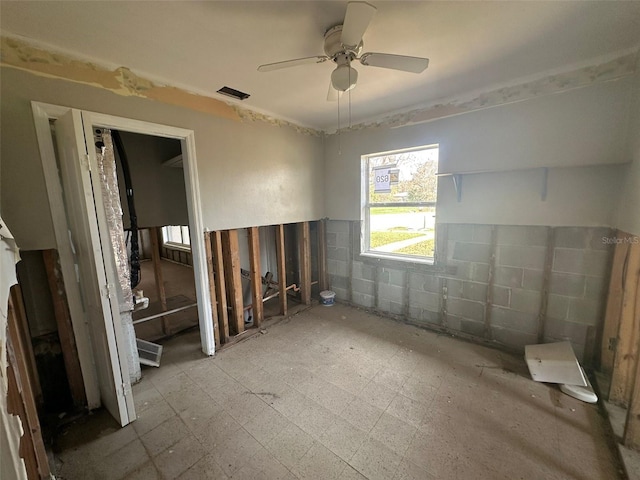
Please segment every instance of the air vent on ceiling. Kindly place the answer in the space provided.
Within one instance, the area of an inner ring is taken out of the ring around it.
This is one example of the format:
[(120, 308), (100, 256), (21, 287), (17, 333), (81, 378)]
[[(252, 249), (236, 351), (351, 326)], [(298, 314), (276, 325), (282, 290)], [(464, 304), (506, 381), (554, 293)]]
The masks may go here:
[(244, 100), (248, 98), (249, 98), (250, 95), (235, 89), (225, 86), (220, 89), (216, 92), (218, 93), (232, 97), (240, 100)]

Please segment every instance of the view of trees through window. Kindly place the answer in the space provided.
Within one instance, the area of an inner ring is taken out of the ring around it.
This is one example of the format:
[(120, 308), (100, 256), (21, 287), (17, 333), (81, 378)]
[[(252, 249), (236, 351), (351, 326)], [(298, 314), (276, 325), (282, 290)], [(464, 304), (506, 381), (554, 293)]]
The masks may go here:
[(377, 254), (406, 255), (433, 258), (435, 247), (435, 221), (437, 190), (438, 146), (431, 146), (420, 149), (367, 157), (368, 178), (369, 177), (365, 210), (368, 220), (365, 224), (368, 228), (365, 233), (369, 241), (368, 250)]

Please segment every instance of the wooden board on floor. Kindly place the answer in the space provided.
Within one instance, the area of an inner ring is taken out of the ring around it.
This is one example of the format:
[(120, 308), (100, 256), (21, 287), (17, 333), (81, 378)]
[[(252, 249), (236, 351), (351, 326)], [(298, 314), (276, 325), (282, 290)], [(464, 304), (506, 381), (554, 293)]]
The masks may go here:
[(250, 263), (250, 278), (252, 297), (252, 309), (254, 326), (259, 327), (264, 319), (264, 315), (262, 297), (262, 281), (260, 257), (260, 248), (259, 231), (258, 227), (250, 227), (248, 230), (248, 236)]
[(640, 244), (631, 244), (627, 253), (624, 282), (623, 287), (622, 303), (612, 379), (609, 397), (609, 401), (617, 405), (626, 406), (630, 404), (638, 359), (638, 351), (640, 335), (640, 322), (637, 316), (639, 299), (637, 295), (640, 282)]
[(86, 404), (86, 398), (83, 378), (78, 355), (76, 343), (67, 302), (66, 295), (58, 260), (57, 250), (44, 250), (42, 253), (50, 292), (53, 304), (54, 315), (56, 320), (65, 368), (72, 398), (75, 406), (79, 407)]

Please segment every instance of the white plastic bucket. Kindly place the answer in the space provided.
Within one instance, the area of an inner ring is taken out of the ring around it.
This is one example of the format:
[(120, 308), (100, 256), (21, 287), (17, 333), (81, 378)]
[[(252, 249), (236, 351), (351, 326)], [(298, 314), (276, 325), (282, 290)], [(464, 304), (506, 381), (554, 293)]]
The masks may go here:
[(320, 292), (321, 302), (322, 305), (327, 306), (333, 306), (334, 304), (335, 295), (337, 295), (332, 291), (327, 290)]

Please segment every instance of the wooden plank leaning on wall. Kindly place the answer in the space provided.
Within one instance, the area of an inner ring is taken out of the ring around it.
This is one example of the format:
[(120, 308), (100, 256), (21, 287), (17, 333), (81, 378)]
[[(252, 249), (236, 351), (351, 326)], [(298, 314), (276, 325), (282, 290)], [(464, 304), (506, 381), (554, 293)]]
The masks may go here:
[(279, 295), (280, 315), (287, 315), (288, 309), (286, 286), (286, 259), (285, 240), (284, 225), (280, 224), (276, 226), (276, 245), (277, 265), (278, 285)]
[(209, 285), (210, 298), (212, 310), (212, 317), (215, 343), (217, 349), (221, 345), (220, 331), (218, 317), (216, 287), (212, 240), (212, 234), (209, 232), (205, 232), (205, 251), (207, 263), (207, 269)]
[(244, 312), (240, 266), (238, 230), (226, 230), (222, 232), (222, 241), (227, 292), (228, 292), (228, 298), (231, 309), (230, 327), (234, 334), (240, 334), (244, 332)]
[(259, 231), (258, 227), (250, 227), (248, 230), (248, 236), (250, 263), (250, 278), (252, 297), (252, 305), (253, 323), (255, 327), (260, 327), (264, 317), (264, 313), (262, 297), (262, 280), (260, 256), (260, 246)]
[(311, 302), (311, 281), (310, 232), (309, 222), (299, 222), (298, 227), (299, 257), (300, 261), (299, 267), (300, 271), (300, 286), (302, 303), (308, 306)]
[[(161, 232), (159, 227), (154, 227), (149, 229), (151, 243), (152, 259), (154, 271), (154, 275), (158, 298), (161, 305), (162, 311), (167, 311), (167, 302), (162, 271), (160, 245)], [(168, 336), (171, 332), (168, 317), (162, 317), (162, 323), (163, 335)]]
[(29, 480), (50, 478), (50, 470), (45, 449), (33, 394), (33, 388), (30, 382), (27, 363), (25, 356), (26, 349), (20, 334), (20, 324), (16, 314), (16, 310), (11, 295), (9, 299), (8, 318), (7, 356), (8, 362), (7, 374), (8, 380), (8, 389), (7, 408), (9, 413), (20, 416), (24, 432), (20, 442), (20, 456), (24, 459)]
[[(617, 231), (616, 236), (616, 248), (612, 270), (601, 349), (601, 369), (605, 372), (611, 367), (611, 383), (609, 391), (609, 401), (628, 408), (623, 439), (624, 444), (636, 450), (640, 449), (640, 370), (639, 366), (640, 348), (640, 237)], [(610, 346), (615, 349), (612, 367)], [(610, 336), (616, 331), (615, 337)]]

